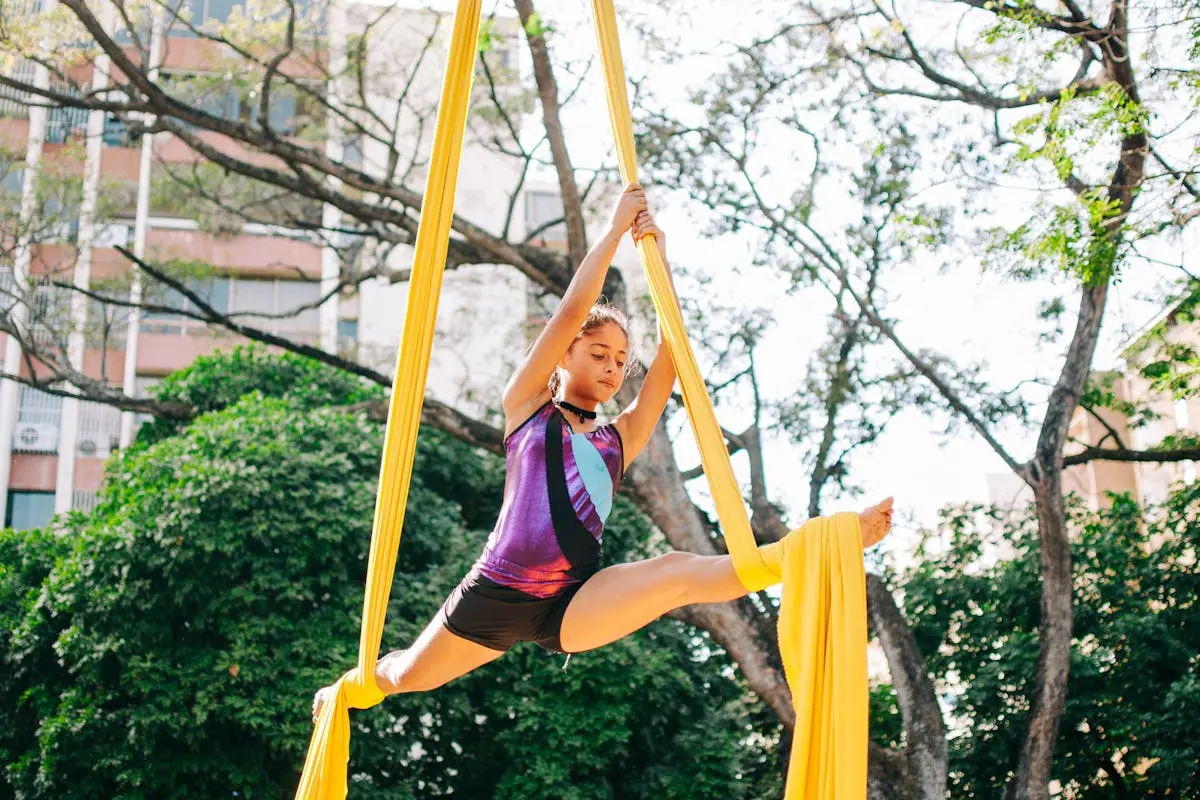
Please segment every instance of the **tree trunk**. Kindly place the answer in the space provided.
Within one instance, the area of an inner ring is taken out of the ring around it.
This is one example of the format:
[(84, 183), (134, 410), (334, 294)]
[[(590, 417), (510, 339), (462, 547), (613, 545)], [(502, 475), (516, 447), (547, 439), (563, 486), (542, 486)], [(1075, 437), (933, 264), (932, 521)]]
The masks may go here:
[(884, 582), (877, 575), (867, 574), (868, 609), (872, 625), (888, 660), (893, 685), (897, 693), (907, 744), (903, 754), (905, 796), (917, 800), (942, 800), (945, 796), (948, 773), (948, 751), (945, 727), (933, 682), (929, 678), (925, 663), (909, 625)]
[(869, 744), (867, 794), (868, 800), (911, 800), (915, 797), (910, 790), (910, 784), (907, 774), (907, 764), (902, 754), (885, 748), (872, 741)]
[(1051, 395), (1031, 469), (1039, 524), (1041, 575), (1042, 583), (1040, 649), (1029, 722), (1014, 778), (1006, 788), (1005, 797), (1014, 800), (1046, 800), (1049, 796), (1049, 785), (1059, 721), (1065, 708), (1070, 667), (1070, 654), (1073, 624), (1071, 558), (1062, 492), (1062, 451), (1070, 421), (1087, 380), (1103, 316), (1108, 286), (1107, 277), (1100, 283), (1082, 290), (1076, 328), (1058, 381)]
[[(635, 499), (675, 549), (706, 555), (720, 553), (708, 523), (687, 494), (665, 427), (660, 422), (643, 452), (634, 463), (626, 477)], [(772, 653), (772, 644), (760, 637), (757, 620), (741, 602), (693, 606), (683, 610), (678, 617), (707, 631), (737, 664), (747, 684), (789, 729), (794, 725), (794, 712), (788, 687)]]
[(527, 39), (532, 58), (534, 76), (543, 113), (544, 125), (559, 183), (568, 241), (568, 250), (573, 267), (578, 268), (586, 255), (587, 245), (581, 199), (568, 151), (559, 113), (560, 109), (557, 84), (545, 39), (531, 23), (536, 13), (531, 0), (514, 0)]
[(1040, 647), (1032, 710), (1016, 773), (1004, 796), (1013, 800), (1047, 798), (1059, 721), (1064, 710), (1068, 687), (1073, 619), (1069, 542), (1061, 490), (1061, 473), (1052, 470), (1035, 489), (1041, 544), (1041, 576), (1042, 582)]

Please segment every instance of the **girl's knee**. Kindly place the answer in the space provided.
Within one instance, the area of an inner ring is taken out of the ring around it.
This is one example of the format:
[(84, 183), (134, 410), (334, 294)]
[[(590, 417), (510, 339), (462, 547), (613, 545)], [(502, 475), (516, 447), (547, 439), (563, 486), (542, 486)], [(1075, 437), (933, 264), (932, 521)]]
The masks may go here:
[(428, 675), (423, 675), (418, 663), (415, 663), (414, 654), (412, 649), (394, 651), (381, 660), (382, 672), (380, 687), (385, 693), (392, 694), (421, 692), (435, 689), (439, 684), (433, 684)]

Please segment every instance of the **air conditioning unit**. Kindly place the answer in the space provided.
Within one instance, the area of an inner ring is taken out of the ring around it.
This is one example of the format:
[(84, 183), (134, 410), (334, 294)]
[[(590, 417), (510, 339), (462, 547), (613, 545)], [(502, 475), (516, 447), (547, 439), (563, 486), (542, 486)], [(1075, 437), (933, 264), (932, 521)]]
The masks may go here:
[(79, 454), (88, 457), (95, 457), (99, 448), (97, 438), (90, 436), (81, 436), (78, 442), (78, 450)]
[(14, 427), (13, 438), (13, 449), (18, 451), (31, 452), (55, 452), (57, 448), (59, 435), (58, 425), (46, 423), (19, 423)]

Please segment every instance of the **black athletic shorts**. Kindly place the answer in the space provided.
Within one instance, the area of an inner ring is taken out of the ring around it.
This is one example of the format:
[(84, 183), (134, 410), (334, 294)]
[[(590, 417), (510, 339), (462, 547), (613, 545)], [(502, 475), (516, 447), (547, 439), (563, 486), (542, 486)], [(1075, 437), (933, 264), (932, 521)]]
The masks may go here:
[(579, 584), (551, 598), (540, 598), (497, 583), (472, 570), (454, 590), (443, 605), (440, 614), (443, 623), (448, 630), (465, 639), (498, 651), (506, 651), (519, 641), (532, 641), (551, 653), (564, 653), (560, 638), (561, 625), (567, 607), (583, 583)]

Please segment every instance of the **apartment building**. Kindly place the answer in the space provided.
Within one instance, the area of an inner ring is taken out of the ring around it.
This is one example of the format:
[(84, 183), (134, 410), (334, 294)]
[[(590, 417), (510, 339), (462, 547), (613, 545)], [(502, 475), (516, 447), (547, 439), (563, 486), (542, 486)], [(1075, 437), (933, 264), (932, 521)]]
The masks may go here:
[[(0, 98), (0, 145), (7, 163), (0, 191), (11, 209), (30, 199), (36, 174), (98, 175), (103, 212), (68, 214), (0, 252), (0, 296), (5, 296), (4, 313), (22, 313), (34, 337), (56, 307), (76, 323), (87, 313), (86, 325), (72, 325), (73, 365), (89, 377), (142, 397), (152, 384), (204, 354), (234, 347), (242, 341), (175, 312), (132, 314), (124, 309), (81, 303), (37, 279), (50, 275), (84, 284), (135, 287), (129, 263), (114, 247), (124, 245), (153, 263), (171, 260), (209, 265), (188, 285), (220, 312), (254, 314), (251, 323), (391, 371), (400, 334), (407, 284), (384, 275), (321, 303), (349, 259), (363, 256), (350, 234), (324, 236), (278, 225), (206, 218), (171, 190), (171, 170), (190, 169), (197, 156), (184, 142), (165, 132), (138, 140), (115, 117), (63, 108), (39, 109), (10, 92)], [(106, 406), (2, 381), (0, 387), (0, 489), (7, 527), (43, 526), (55, 512), (89, 508), (103, 479), (105, 459), (132, 440), (139, 419)], [(510, 368), (523, 351), (528, 318), (543, 306), (531, 283), (509, 268), (478, 266), (447, 272), (429, 391), (450, 402), (481, 411), (493, 407)], [(445, 14), (367, 1), (334, 5), (319, 31), (331, 62), (369, 25), (387, 46), (370, 52), (370, 110), (399, 121), (397, 141), (414, 153), (406, 185), (422, 185), (421, 161), (428, 152), (450, 25)], [(457, 202), (458, 213), (483, 228), (516, 236), (542, 227), (562, 212), (554, 186), (527, 181), (510, 215), (507, 200), (521, 181), (520, 163), (488, 146), (488, 119), (476, 114), (465, 146)], [(201, 102), (212, 113), (249, 120), (260, 113), (255, 98), (223, 88), (217, 78), (228, 62), (220, 47), (177, 24), (162, 28), (157, 44), (160, 81), (208, 85)], [(489, 65), (504, 68), (497, 90), (519, 92), (520, 27), (515, 17), (490, 21)], [(324, 145), (329, 156), (383, 174), (389, 167), (389, 149), (377, 141), (343, 140), (331, 133)], [(281, 95), (268, 111), (274, 128), (286, 134), (314, 111), (301, 97)], [(242, 3), (225, 0), (181, 0), (193, 25), (224, 21)], [(146, 281), (143, 290), (165, 306), (186, 313), (189, 301)], [(28, 376), (31, 370), (16, 341), (6, 341), (6, 372)], [(331, 231), (343, 226), (336, 208), (315, 204), (307, 212)], [(411, 249), (398, 246), (386, 254), (387, 264), (398, 275), (411, 262)], [(104, 79), (97, 62), (78, 77), (83, 84)], [(216, 134), (201, 135), (218, 148), (231, 145)], [(26, 13), (42, 13), (44, 2), (27, 3)], [(26, 63), (20, 67), (36, 80), (36, 67)], [(404, 86), (403, 107), (398, 107), (397, 86)]]

